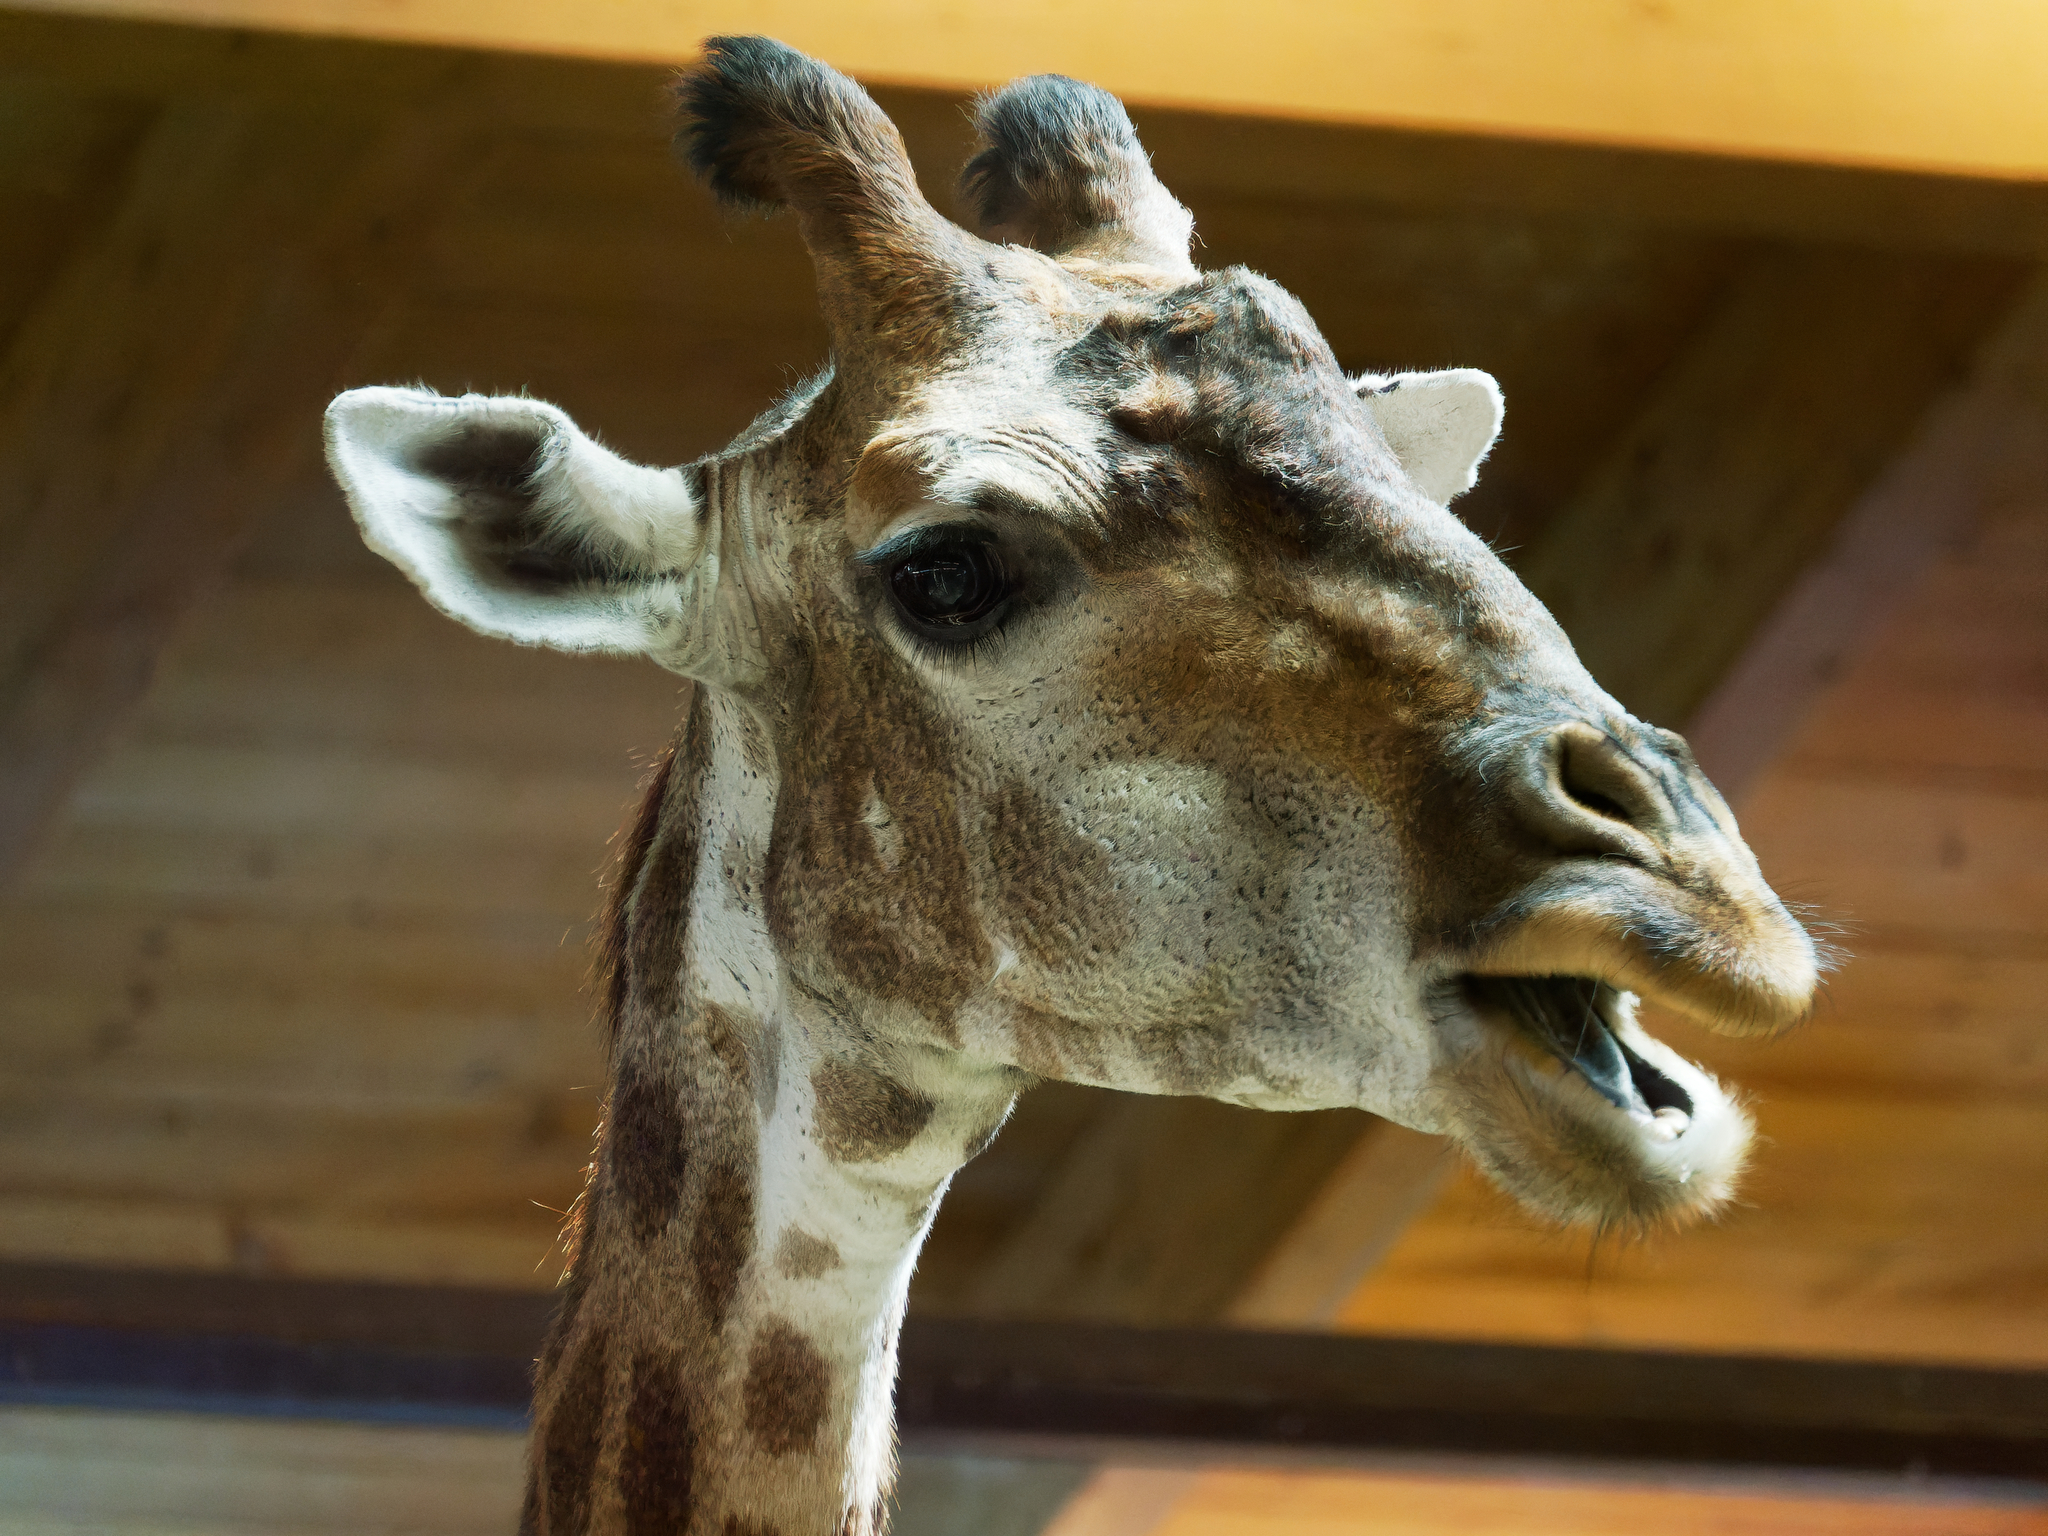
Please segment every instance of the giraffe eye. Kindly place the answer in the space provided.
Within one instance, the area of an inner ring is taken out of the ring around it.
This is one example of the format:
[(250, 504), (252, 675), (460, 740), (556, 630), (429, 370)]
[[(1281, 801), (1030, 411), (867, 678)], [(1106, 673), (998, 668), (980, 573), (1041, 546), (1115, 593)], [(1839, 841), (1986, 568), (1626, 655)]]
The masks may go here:
[(891, 593), (904, 616), (919, 630), (936, 639), (967, 639), (984, 631), (1006, 606), (1015, 589), (998, 551), (984, 540), (947, 534), (920, 542), (886, 566), (886, 579)]

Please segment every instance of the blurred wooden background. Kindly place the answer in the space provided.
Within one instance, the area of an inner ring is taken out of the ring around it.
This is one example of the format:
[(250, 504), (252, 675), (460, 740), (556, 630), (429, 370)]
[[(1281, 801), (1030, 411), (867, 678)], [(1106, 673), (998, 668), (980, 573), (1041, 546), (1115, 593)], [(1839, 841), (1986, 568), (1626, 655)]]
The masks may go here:
[[(823, 356), (807, 267), (790, 223), (723, 217), (670, 163), (658, 68), (0, 13), (0, 1257), (546, 1287), (556, 1275), (553, 1232), (587, 1155), (601, 1074), (582, 981), (598, 871), (640, 769), (676, 726), (679, 684), (650, 666), (536, 654), (476, 638), (437, 616), (359, 542), (318, 460), (318, 411), (336, 388), (393, 380), (548, 397), (629, 456), (674, 463), (718, 445)], [(1545, 1234), (1359, 1115), (1283, 1116), (1045, 1086), (956, 1184), (915, 1284), (917, 1308), (1176, 1322), (1225, 1317), (1317, 1210), (1384, 1262), (1338, 1304), (1344, 1328), (2048, 1364), (2048, 469), (2014, 449), (1871, 637), (1826, 680), (1745, 803), (1745, 827), (1780, 888), (1841, 925), (1850, 963), (1812, 1026), (1765, 1048), (1677, 1036), (1754, 1094), (1767, 1137), (1748, 1205), (1713, 1229), (1639, 1247)], [(1477, 365), (1498, 375), (1509, 399), (1507, 435), (1460, 512), (1505, 548), (1625, 703), (1670, 724), (1693, 716), (1932, 418), (1996, 364), (2006, 404), (2048, 422), (2048, 338), (2034, 277), (2048, 249), (2048, 188), (1154, 111), (1138, 117), (1164, 178), (1196, 212), (1205, 265), (1252, 264), (1300, 294), (1348, 367)], [(969, 140), (956, 97), (883, 91), (941, 208)], [(1329, 1206), (1377, 1145), (1413, 1198)]]

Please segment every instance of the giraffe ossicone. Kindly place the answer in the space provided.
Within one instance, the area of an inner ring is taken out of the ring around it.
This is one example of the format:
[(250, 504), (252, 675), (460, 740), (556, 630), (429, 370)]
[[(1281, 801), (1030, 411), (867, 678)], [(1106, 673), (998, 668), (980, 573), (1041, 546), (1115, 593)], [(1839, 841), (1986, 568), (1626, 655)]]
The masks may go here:
[(1349, 380), (1297, 301), (1255, 273), (1192, 266), (1189, 216), (1159, 182), (1115, 100), (1055, 76), (1020, 82), (984, 103), (965, 194), (977, 231), (948, 222), (921, 197), (895, 129), (853, 82), (767, 39), (718, 39), (679, 88), (689, 159), (730, 200), (792, 209), (815, 265), (834, 361), (725, 450), (681, 469), (629, 465), (545, 403), (372, 388), (343, 394), (328, 413), (329, 456), (369, 540), (454, 618), (520, 642), (641, 654), (698, 681), (684, 733), (654, 776), (615, 873), (606, 918), (611, 1088), (561, 1312), (537, 1378), (529, 1531), (855, 1536), (878, 1529), (891, 1470), (894, 1350), (912, 1264), (950, 1175), (993, 1137), (1019, 1091), (1046, 1077), (1287, 1110), (1354, 1105), (1452, 1138), (1530, 1207), (1564, 1221), (1638, 1224), (1700, 1216), (1728, 1198), (1751, 1133), (1723, 1088), (1637, 1024), (1642, 995), (1729, 1033), (1779, 1030), (1807, 1010), (1817, 959), (1678, 737), (1632, 718), (1590, 678), (1546, 610), (1442, 502), (1468, 486), (1501, 421), (1498, 389), (1470, 370)]

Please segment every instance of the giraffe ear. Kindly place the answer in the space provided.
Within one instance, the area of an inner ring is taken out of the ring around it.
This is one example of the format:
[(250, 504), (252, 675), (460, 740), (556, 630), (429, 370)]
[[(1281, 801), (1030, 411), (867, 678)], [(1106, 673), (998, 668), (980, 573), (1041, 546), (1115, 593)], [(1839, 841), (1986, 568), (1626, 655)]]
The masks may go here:
[(1472, 368), (1389, 375), (1363, 375), (1353, 381), (1358, 394), (1376, 420), (1398, 460), (1417, 488), (1433, 501), (1444, 505), (1476, 484), (1478, 468), (1500, 434), (1505, 404), (1498, 383), (1487, 373)]
[(369, 545), (403, 570), (436, 607), (485, 634), (569, 650), (651, 653), (668, 663), (692, 626), (705, 521), (684, 472), (632, 465), (590, 439), (557, 407), (522, 397), (442, 397), (423, 389), (363, 388), (340, 394), (325, 414), (327, 457)]

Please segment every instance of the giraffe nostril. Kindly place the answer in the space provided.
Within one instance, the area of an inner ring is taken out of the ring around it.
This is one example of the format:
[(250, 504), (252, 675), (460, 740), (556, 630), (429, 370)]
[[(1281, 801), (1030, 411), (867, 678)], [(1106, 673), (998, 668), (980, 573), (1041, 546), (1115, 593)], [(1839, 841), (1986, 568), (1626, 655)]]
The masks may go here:
[(1672, 811), (1652, 770), (1644, 765), (1606, 731), (1589, 722), (1574, 721), (1532, 737), (1520, 802), (1523, 814), (1544, 839), (1562, 852), (1647, 857), (1671, 829)]
[(1573, 801), (1596, 814), (1626, 822), (1631, 819), (1622, 805), (1599, 790), (1565, 781), (1564, 786), (1565, 792)]
[(1585, 728), (1560, 731), (1556, 749), (1556, 789), (1573, 804), (1591, 813), (1646, 833), (1654, 832), (1666, 819), (1656, 788), (1629, 756), (1604, 733)]

